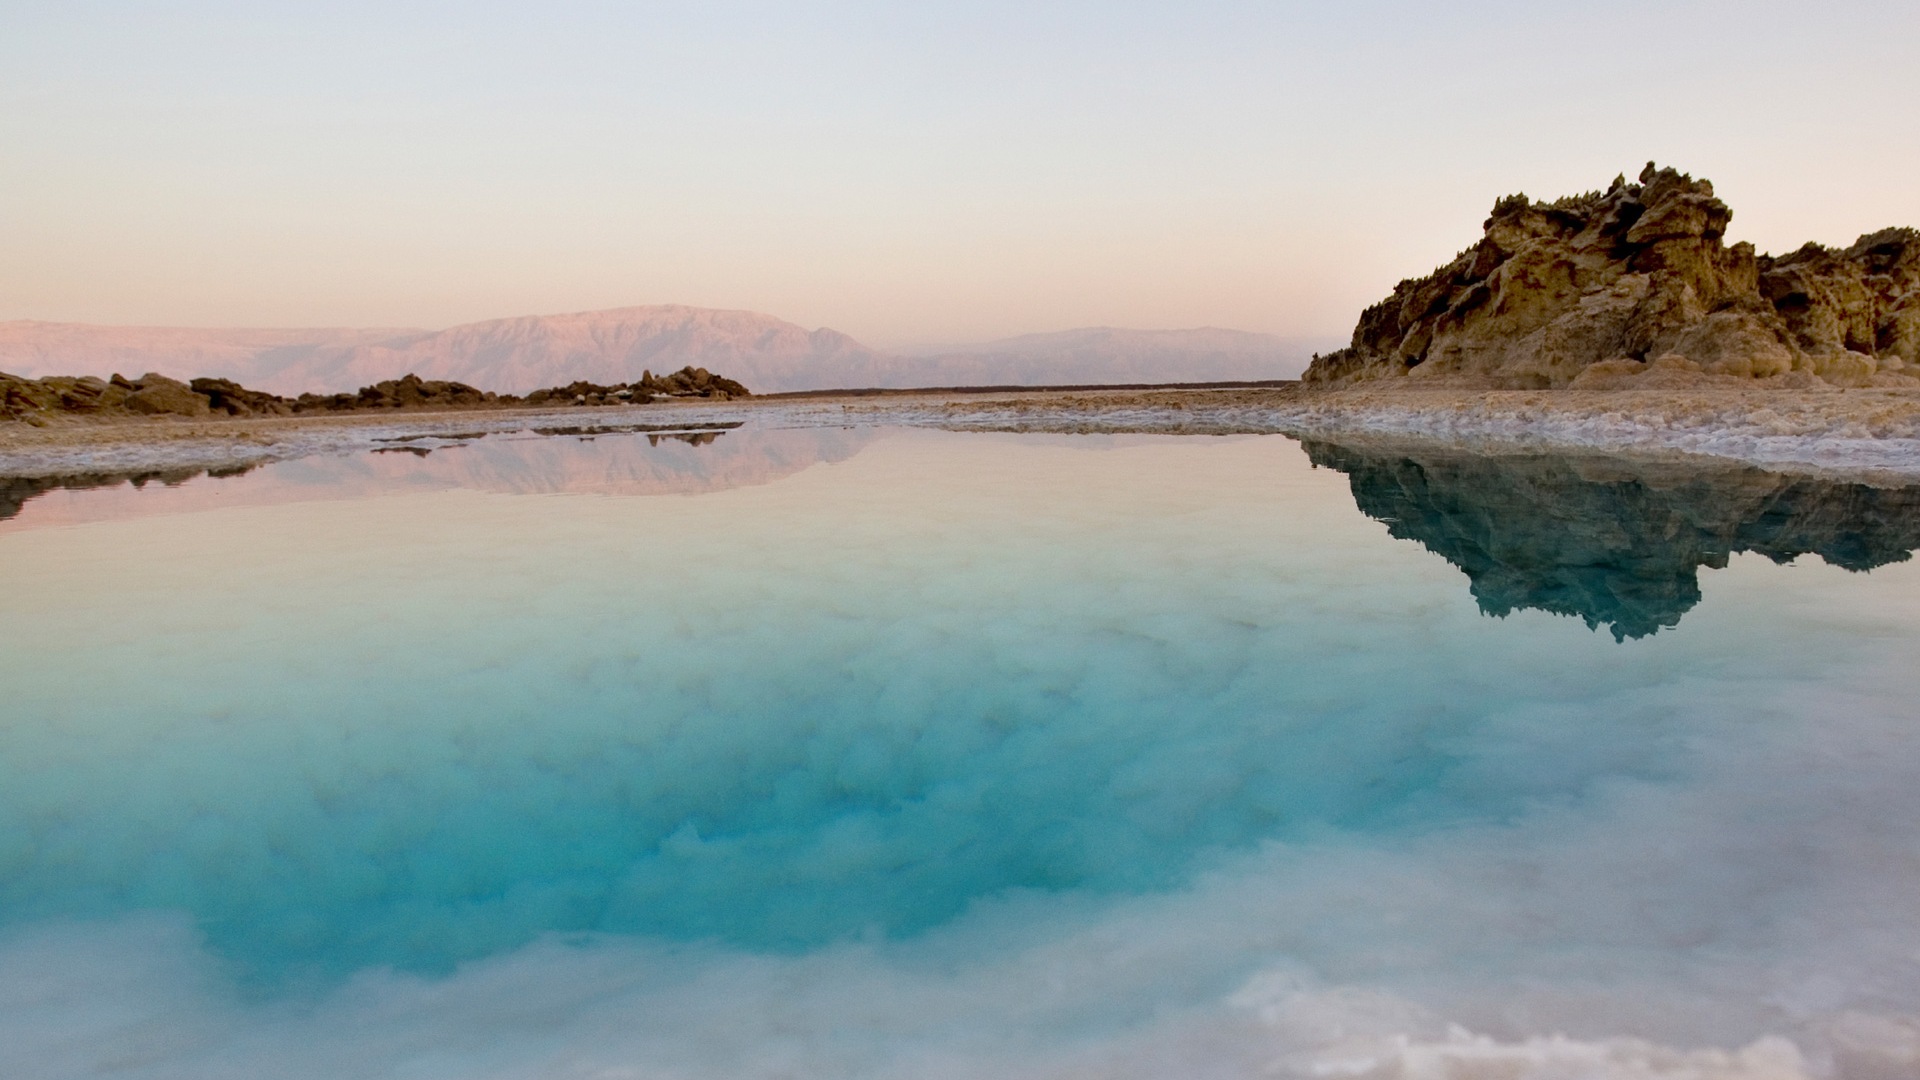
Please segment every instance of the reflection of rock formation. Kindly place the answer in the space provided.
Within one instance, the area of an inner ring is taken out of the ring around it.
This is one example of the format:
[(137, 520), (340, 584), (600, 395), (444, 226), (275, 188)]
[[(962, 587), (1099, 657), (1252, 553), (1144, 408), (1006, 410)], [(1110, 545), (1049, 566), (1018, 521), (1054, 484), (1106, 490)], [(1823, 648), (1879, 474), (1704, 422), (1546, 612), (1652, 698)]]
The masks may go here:
[(712, 444), (723, 432), (717, 431), (702, 431), (662, 434), (653, 433), (646, 436), (650, 446), (659, 446), (663, 439), (682, 442), (692, 446), (703, 446)]
[(129, 485), (136, 491), (153, 482), (172, 489), (201, 476), (218, 478), (242, 475), (256, 467), (243, 465), (225, 468), (201, 469), (196, 468), (67, 474), (36, 477), (0, 477), (0, 522), (16, 517), (30, 500), (55, 490), (91, 490)]
[[(357, 497), (389, 492), (465, 489), (518, 494), (583, 493), (618, 495), (693, 494), (770, 483), (820, 463), (849, 459), (879, 434), (875, 429), (838, 429), (657, 431), (578, 428), (551, 428), (509, 433), (411, 437), (371, 452), (340, 456), (314, 456), (259, 466), (238, 483), (210, 484), (195, 478), (233, 476), (248, 469), (125, 472), (0, 479), (0, 521), (15, 517), (30, 500), (37, 500), (20, 524), (45, 525), (236, 506)], [(165, 491), (136, 490), (151, 480), (165, 485)]]
[(1465, 571), (1481, 610), (1498, 617), (1526, 607), (1581, 617), (1591, 628), (1606, 624), (1618, 639), (1642, 637), (1674, 624), (1699, 601), (1698, 567), (1724, 568), (1732, 552), (1755, 552), (1781, 563), (1807, 553), (1856, 572), (1907, 559), (1920, 544), (1920, 486), (1890, 488), (1788, 477), (1748, 467), (1641, 463), (1555, 456), (1487, 456), (1458, 451), (1407, 451), (1307, 442), (1311, 461), (1347, 474), (1359, 509), (1386, 523), (1392, 536), (1418, 541)]

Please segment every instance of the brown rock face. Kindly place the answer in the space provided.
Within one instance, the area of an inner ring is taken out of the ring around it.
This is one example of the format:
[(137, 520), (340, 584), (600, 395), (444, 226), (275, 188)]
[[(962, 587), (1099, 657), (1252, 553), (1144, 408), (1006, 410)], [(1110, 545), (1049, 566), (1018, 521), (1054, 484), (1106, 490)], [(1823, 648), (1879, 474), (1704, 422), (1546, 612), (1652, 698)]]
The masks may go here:
[(194, 392), (188, 385), (161, 375), (149, 373), (133, 384), (122, 404), (129, 411), (148, 415), (175, 414), (190, 416), (207, 416), (210, 411), (210, 398), (206, 395)]
[(1800, 371), (1800, 384), (1815, 378), (1843, 385), (1912, 381), (1902, 370), (1920, 366), (1920, 230), (1895, 228), (1868, 235), (1843, 251), (1811, 244), (1785, 257), (1757, 256), (1751, 245), (1722, 243), (1732, 213), (1708, 182), (1649, 164), (1635, 184), (1618, 177), (1608, 189), (1543, 204), (1517, 194), (1497, 202), (1479, 243), (1424, 279), (1403, 281), (1389, 298), (1363, 311), (1349, 347), (1314, 360), (1305, 377), (1308, 382), (1339, 383), (1392, 378), (1446, 378), (1516, 388), (1630, 384), (1660, 359), (1667, 376), (1770, 378)]
[(230, 380), (214, 378), (194, 378), (189, 386), (194, 392), (209, 397), (212, 411), (234, 416), (285, 415), (293, 412), (292, 404), (280, 396), (248, 389)]

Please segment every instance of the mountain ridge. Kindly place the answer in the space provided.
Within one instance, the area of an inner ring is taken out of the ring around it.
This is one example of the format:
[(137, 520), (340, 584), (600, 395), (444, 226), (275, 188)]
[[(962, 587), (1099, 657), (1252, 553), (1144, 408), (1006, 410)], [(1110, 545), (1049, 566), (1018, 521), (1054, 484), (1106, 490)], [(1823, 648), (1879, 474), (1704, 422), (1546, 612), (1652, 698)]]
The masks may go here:
[(27, 377), (154, 372), (176, 378), (215, 376), (279, 394), (340, 391), (410, 373), (513, 393), (580, 380), (611, 384), (688, 366), (708, 368), (762, 392), (868, 387), (1087, 382), (1192, 381), (1294, 377), (1305, 365), (1309, 348), (1302, 342), (1223, 328), (1159, 330), (1089, 327), (913, 353), (876, 350), (837, 330), (802, 326), (758, 312), (666, 304), (482, 320), (437, 330), (402, 328), (208, 328), (115, 326), (30, 320), (0, 322), (0, 370)]

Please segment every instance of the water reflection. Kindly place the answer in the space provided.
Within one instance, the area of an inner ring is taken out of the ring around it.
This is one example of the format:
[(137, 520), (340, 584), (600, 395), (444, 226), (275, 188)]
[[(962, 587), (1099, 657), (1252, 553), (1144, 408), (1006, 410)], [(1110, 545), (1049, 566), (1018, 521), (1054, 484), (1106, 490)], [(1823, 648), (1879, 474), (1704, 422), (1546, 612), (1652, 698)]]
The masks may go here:
[(1580, 617), (1590, 628), (1607, 627), (1618, 640), (1643, 637), (1675, 624), (1701, 600), (1698, 569), (1725, 567), (1734, 552), (1754, 552), (1782, 564), (1808, 553), (1855, 572), (1906, 560), (1920, 544), (1920, 486), (1886, 487), (1785, 476), (1755, 468), (1715, 464), (1631, 462), (1616, 458), (1485, 454), (1343, 445), (1309, 440), (1303, 444), (1313, 463), (1346, 473), (1359, 510), (1387, 524), (1392, 536), (1419, 542), (1463, 570), (1482, 611), (1498, 617), (1527, 608)]
[(714, 442), (722, 433), (718, 431), (701, 431), (699, 432), (683, 432), (663, 434), (650, 434), (646, 436), (650, 446), (659, 446), (663, 440), (668, 440), (682, 442), (692, 446), (706, 446)]
[[(253, 466), (75, 473), (33, 477), (0, 477), (0, 522), (17, 529), (212, 508), (308, 500), (357, 498), (385, 492), (463, 489), (515, 494), (578, 494), (639, 495), (694, 494), (769, 483), (817, 464), (850, 458), (879, 434), (876, 429), (755, 429), (727, 423), (697, 430), (646, 424), (614, 428), (556, 427), (501, 433), (470, 432), (403, 436), (368, 451), (342, 455), (319, 455)], [(208, 483), (245, 475), (238, 483)]]
[(177, 487), (200, 477), (225, 478), (243, 475), (258, 467), (253, 464), (218, 468), (192, 468), (131, 470), (73, 473), (31, 477), (0, 477), (0, 522), (17, 517), (28, 502), (49, 492), (65, 490), (81, 491), (128, 486), (138, 491), (151, 483), (165, 487)]

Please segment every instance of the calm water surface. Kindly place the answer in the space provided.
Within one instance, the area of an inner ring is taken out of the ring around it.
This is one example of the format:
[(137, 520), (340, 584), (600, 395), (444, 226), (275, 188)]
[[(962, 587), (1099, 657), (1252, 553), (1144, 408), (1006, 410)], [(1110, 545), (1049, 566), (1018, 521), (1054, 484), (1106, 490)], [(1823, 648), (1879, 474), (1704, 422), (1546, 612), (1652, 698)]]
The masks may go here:
[(386, 453), (293, 461), (230, 476), (71, 477), (10, 486), (0, 508), (0, 1074), (9, 1077), (852, 1077), (1871, 1078), (1920, 1076), (1920, 573), (1920, 491), (1593, 459), (1501, 458), (1250, 438), (1038, 437), (748, 429), (422, 441)]

